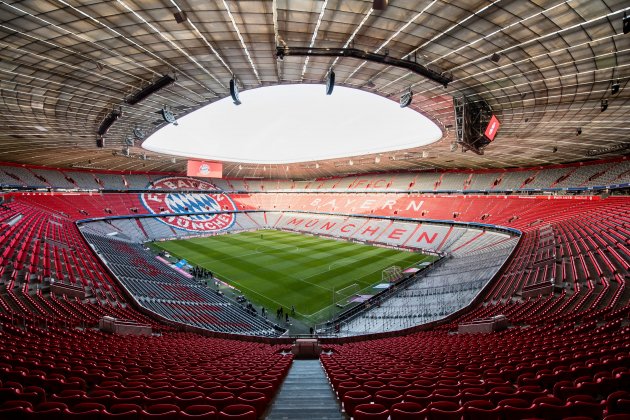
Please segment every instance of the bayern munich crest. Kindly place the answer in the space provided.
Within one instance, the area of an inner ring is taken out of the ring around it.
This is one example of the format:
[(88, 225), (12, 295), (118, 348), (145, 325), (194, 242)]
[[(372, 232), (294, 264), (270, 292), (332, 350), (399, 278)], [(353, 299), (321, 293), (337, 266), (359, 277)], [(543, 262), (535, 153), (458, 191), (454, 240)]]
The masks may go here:
[[(216, 186), (208, 182), (186, 177), (166, 177), (155, 181), (150, 185), (149, 189), (179, 191), (170, 193), (164, 192), (150, 192), (140, 194), (140, 200), (148, 211), (153, 214), (172, 213), (196, 213), (207, 212), (236, 211), (236, 206), (228, 195), (221, 193), (214, 194), (181, 192), (181, 190), (219, 190)], [(166, 224), (175, 228), (197, 233), (222, 231), (227, 229), (235, 223), (235, 213), (197, 214), (161, 217), (157, 219)]]

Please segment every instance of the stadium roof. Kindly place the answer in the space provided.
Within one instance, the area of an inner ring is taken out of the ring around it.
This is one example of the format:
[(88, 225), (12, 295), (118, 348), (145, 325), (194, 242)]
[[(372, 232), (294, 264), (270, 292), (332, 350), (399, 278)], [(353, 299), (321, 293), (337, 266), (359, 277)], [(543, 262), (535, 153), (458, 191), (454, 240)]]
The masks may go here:
[[(629, 6), (625, 0), (530, 1), (524, 0), (466, 1), (414, 0), (391, 0), (385, 10), (372, 10), (372, 1), (346, 0), (206, 0), (119, 0), (106, 2), (98, 0), (0, 1), (0, 160), (58, 167), (84, 167), (97, 169), (183, 171), (185, 160), (143, 150), (137, 141), (127, 157), (120, 151), (136, 126), (149, 133), (163, 124), (157, 112), (166, 104), (178, 117), (229, 95), (229, 81), (234, 75), (241, 91), (262, 86), (291, 83), (324, 83), (327, 72), (334, 66), (337, 84), (358, 88), (398, 101), (401, 94), (411, 88), (414, 94), (412, 108), (427, 116), (443, 130), (444, 137), (433, 145), (353, 159), (353, 166), (346, 159), (273, 166), (225, 162), (224, 175), (242, 177), (313, 178), (349, 173), (401, 170), (520, 167), (579, 161), (594, 158), (587, 152), (615, 146), (618, 152), (597, 154), (598, 158), (624, 153), (618, 149), (630, 141), (628, 119), (630, 91), (626, 89), (630, 73), (630, 34), (622, 34), (622, 19)], [(498, 136), (482, 156), (450, 150), (454, 137), (453, 95), (484, 99), (503, 123)], [(351, 47), (396, 58), (414, 60), (440, 73), (452, 74), (453, 80), (446, 89), (408, 70), (347, 57), (275, 57), (276, 46), (332, 48)], [(136, 105), (125, 105), (124, 99), (165, 74), (176, 74), (178, 81)], [(96, 149), (96, 133), (103, 119), (113, 110), (122, 108), (123, 114), (105, 136), (105, 149)], [(179, 24), (173, 15), (185, 11), (187, 19)], [(602, 100), (608, 100), (608, 108), (602, 113)], [(610, 91), (618, 80), (619, 93)], [(313, 123), (321, 122), (314, 114)]]

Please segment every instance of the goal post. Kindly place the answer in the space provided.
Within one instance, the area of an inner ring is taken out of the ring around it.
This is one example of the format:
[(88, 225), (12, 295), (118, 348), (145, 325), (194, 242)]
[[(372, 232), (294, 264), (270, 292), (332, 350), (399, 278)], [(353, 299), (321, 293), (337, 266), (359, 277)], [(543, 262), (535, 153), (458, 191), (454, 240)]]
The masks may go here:
[(354, 283), (350, 285), (338, 290), (334, 291), (334, 304), (338, 306), (343, 308), (350, 304), (352, 299), (357, 293), (360, 289), (359, 283)]
[(382, 271), (382, 282), (387, 283), (395, 283), (403, 277), (403, 272), (401, 266), (390, 266)]

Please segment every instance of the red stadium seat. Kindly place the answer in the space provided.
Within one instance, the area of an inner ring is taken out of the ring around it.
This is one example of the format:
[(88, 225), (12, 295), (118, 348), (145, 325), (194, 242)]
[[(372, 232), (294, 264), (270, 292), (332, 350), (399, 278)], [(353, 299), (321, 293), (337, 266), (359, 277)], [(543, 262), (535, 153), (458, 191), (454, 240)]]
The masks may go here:
[(15, 406), (13, 407), (0, 407), (0, 419), (12, 419), (21, 420), (29, 418), (29, 414), (33, 409), (26, 407)]
[(427, 408), (427, 418), (431, 420), (461, 420), (464, 413), (464, 408), (460, 406), (456, 403), (448, 401), (436, 401), (430, 403)]
[(351, 390), (356, 390), (361, 389), (361, 388), (360, 384), (354, 381), (341, 381), (337, 389), (337, 393), (340, 400), (343, 400), (345, 393)]
[(88, 420), (99, 419), (101, 418), (101, 414), (105, 411), (105, 407), (101, 404), (95, 403), (80, 403), (66, 409), (62, 413), (64, 419), (79, 420)]
[(180, 412), (180, 420), (214, 420), (218, 417), (218, 413), (215, 407), (208, 405), (191, 405), (184, 410)]
[(253, 406), (244, 404), (233, 404), (225, 407), (219, 412), (218, 417), (219, 420), (256, 420), (257, 418), (256, 410)]
[(393, 404), (403, 401), (404, 396), (397, 391), (389, 389), (383, 389), (376, 392), (374, 396), (374, 402), (378, 404), (382, 404), (384, 406), (389, 409)]
[(139, 394), (133, 394), (126, 398), (124, 396), (116, 398), (120, 401), (127, 399), (126, 403), (135, 404), (145, 402), (143, 403), (147, 405), (164, 404), (173, 404), (176, 398), (174, 393), (170, 391), (163, 390), (159, 391), (154, 391), (144, 396)]
[(354, 411), (357, 406), (363, 404), (369, 404), (372, 400), (373, 397), (365, 390), (357, 389), (359, 390), (355, 390), (347, 391), (344, 395), (342, 401), (344, 410), (349, 416), (353, 416)]
[(250, 389), (251, 391), (255, 391), (262, 392), (269, 399), (273, 396), (274, 392), (274, 390), (273, 385), (269, 382), (258, 381), (256, 382), (255, 382), (250, 385)]
[(420, 419), (425, 417), (426, 411), (421, 404), (416, 403), (412, 402), (399, 402), (392, 405), (390, 409), (390, 420), (415, 420)]
[(101, 417), (105, 420), (139, 420), (142, 409), (139, 405), (133, 404), (117, 404), (110, 406), (110, 408), (103, 413), (101, 413)]
[(207, 398), (208, 404), (218, 408), (216, 409), (220, 411), (225, 407), (236, 403), (236, 397), (232, 393), (225, 391), (217, 391), (210, 394)]
[(264, 394), (260, 392), (254, 391), (247, 391), (241, 393), (237, 398), (237, 403), (247, 405), (253, 406), (256, 410), (257, 416), (260, 417), (264, 414), (268, 403), (268, 400)]
[(205, 403), (205, 397), (203, 393), (199, 391), (187, 391), (181, 393), (174, 398), (174, 404), (183, 409), (191, 405), (197, 405)]
[(389, 416), (389, 410), (384, 406), (380, 404), (360, 404), (355, 407), (353, 419), (357, 420), (387, 420)]
[(177, 420), (179, 417), (180, 408), (175, 405), (171, 404), (156, 404), (145, 407), (145, 409), (141, 411), (140, 416), (141, 420)]

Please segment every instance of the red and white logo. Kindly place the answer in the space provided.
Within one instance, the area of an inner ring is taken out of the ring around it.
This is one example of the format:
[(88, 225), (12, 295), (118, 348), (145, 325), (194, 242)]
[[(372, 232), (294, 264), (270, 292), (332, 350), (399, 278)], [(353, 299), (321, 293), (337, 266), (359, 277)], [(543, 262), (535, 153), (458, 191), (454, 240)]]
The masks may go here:
[[(191, 193), (178, 191), (170, 193), (158, 192), (140, 193), (140, 200), (148, 211), (155, 214), (168, 213), (192, 213), (230, 211), (237, 210), (236, 206), (228, 195), (221, 193), (212, 194), (202, 193)], [(235, 223), (235, 213), (214, 214), (196, 214), (161, 217), (156, 219), (175, 228), (193, 232), (214, 232), (228, 229)], [(164, 190), (219, 190), (216, 186), (208, 182), (184, 177), (165, 177), (153, 182), (151, 189)]]
[(199, 170), (200, 174), (204, 175), (208, 175), (210, 171), (210, 168), (208, 164), (206, 163), (204, 163), (200, 165)]

